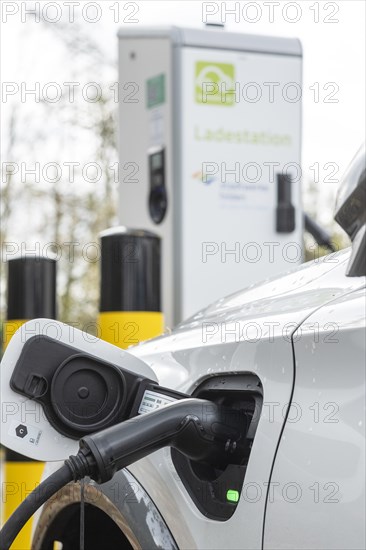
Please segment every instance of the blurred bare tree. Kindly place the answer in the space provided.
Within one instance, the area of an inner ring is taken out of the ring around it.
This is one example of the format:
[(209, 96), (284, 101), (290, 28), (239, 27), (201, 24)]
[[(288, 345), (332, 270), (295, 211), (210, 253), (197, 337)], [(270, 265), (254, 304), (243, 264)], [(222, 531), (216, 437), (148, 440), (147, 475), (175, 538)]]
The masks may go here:
[[(24, 239), (31, 250), (33, 242), (47, 243), (47, 254), (53, 251), (58, 261), (58, 318), (63, 321), (76, 323), (84, 329), (95, 332), (94, 322), (98, 311), (99, 283), (99, 252), (98, 235), (100, 231), (116, 223), (117, 187), (116, 104), (112, 93), (99, 95), (92, 103), (81, 99), (70, 102), (70, 93), (63, 93), (57, 104), (43, 100), (37, 107), (39, 111), (38, 122), (32, 121), (32, 129), (24, 139), (17, 122), (26, 123), (26, 112), (21, 104), (15, 105), (6, 131), (7, 145), (4, 155), (6, 162), (15, 162), (18, 166), (26, 159), (33, 163), (37, 157), (35, 151), (42, 151), (46, 143), (54, 164), (63, 167), (66, 161), (80, 161), (77, 155), (73, 156), (73, 144), (82, 145), (88, 156), (86, 162), (94, 166), (97, 177), (91, 177), (86, 182), (76, 168), (75, 177), (70, 178), (70, 171), (61, 170), (61, 178), (55, 177), (55, 183), (46, 185), (44, 181), (26, 183), (19, 173), (2, 175), (2, 219), (1, 242), (2, 250), (22, 214), (22, 207), (34, 211), (29, 229)], [(72, 25), (60, 23), (51, 25), (44, 24), (51, 35), (50, 43), (57, 40), (64, 50), (65, 58), (77, 60), (77, 82), (95, 82), (97, 73), (99, 84), (108, 89), (109, 81), (117, 82), (117, 67), (113, 59), (107, 59), (98, 44), (84, 28), (76, 23)], [(4, 297), (6, 275), (3, 262), (1, 262), (2, 296)], [(2, 299), (2, 318), (5, 314), (5, 305)], [(62, 146), (66, 135), (67, 147)], [(18, 202), (21, 195), (22, 205)]]

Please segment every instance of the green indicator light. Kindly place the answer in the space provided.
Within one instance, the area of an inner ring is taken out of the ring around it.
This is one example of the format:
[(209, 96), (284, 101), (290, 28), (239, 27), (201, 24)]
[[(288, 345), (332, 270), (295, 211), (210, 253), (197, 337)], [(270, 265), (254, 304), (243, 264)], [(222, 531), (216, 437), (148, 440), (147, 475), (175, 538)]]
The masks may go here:
[(235, 503), (239, 501), (239, 492), (235, 490), (228, 490), (226, 495), (227, 501), (231, 502), (235, 502)]

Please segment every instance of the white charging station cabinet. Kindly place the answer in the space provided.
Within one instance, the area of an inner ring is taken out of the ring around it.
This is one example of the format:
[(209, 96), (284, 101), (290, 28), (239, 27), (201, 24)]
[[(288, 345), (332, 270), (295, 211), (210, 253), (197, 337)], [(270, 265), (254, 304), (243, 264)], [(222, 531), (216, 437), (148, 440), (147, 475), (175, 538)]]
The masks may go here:
[(121, 29), (119, 33), (119, 144), (120, 166), (120, 220), (123, 225), (155, 232), (162, 238), (162, 285), (163, 309), (168, 327), (172, 326), (219, 298), (287, 269), (302, 261), (303, 213), (301, 203), (301, 171), (300, 164), (301, 130), (302, 52), (300, 41), (295, 39), (234, 33), (214, 28), (193, 29), (173, 27), (151, 28)]

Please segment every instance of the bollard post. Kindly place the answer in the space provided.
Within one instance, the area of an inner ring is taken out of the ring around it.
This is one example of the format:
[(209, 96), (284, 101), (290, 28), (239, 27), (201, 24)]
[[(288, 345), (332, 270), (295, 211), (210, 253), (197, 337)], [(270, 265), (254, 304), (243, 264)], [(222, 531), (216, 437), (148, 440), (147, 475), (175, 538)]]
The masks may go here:
[(156, 234), (142, 230), (128, 229), (124, 227), (115, 227), (101, 233), (101, 264), (99, 334), (103, 339), (122, 348), (127, 348), (140, 342), (163, 334), (164, 324), (161, 306), (161, 240)]
[[(3, 339), (3, 347), (5, 348), (14, 334), (26, 321), (40, 317), (56, 319), (56, 263), (54, 259), (36, 256), (28, 256), (21, 258), (15, 258), (8, 261), (7, 315), (7, 319), (4, 324)], [(4, 521), (8, 519), (24, 499), (39, 483), (43, 472), (44, 464), (30, 459), (8, 449), (4, 449), (4, 480), (2, 497)], [(32, 520), (28, 520), (11, 547), (14, 550), (29, 550), (31, 546)], [(29, 418), (30, 424), (36, 420)]]

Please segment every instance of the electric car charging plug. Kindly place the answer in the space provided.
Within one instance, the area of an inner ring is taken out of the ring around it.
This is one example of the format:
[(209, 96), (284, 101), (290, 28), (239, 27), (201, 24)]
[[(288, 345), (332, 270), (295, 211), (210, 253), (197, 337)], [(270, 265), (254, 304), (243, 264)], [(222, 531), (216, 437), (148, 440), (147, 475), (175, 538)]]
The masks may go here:
[(240, 464), (244, 457), (246, 435), (249, 427), (249, 422), (244, 412), (223, 407), (206, 400), (189, 398), (183, 399), (147, 414), (138, 416), (81, 439), (79, 452), (74, 456), (70, 456), (62, 467), (39, 485), (20, 505), (3, 527), (0, 533), (0, 550), (8, 550), (20, 530), (37, 509), (55, 493), (70, 481), (76, 481), (86, 476), (90, 477), (100, 484), (111, 479), (117, 471), (163, 447), (170, 446), (175, 448), (192, 460), (212, 465), (219, 468), (229, 464)]
[[(239, 463), (243, 455), (247, 425), (246, 416), (240, 411), (218, 406), (210, 401), (190, 398), (184, 399), (148, 414), (136, 417), (81, 439), (78, 457), (82, 472), (86, 461), (90, 467), (88, 475), (100, 483), (110, 480), (117, 471), (147, 455), (165, 446), (172, 446), (191, 459), (203, 463), (207, 463), (219, 467), (231, 463)], [(68, 464), (72, 469), (76, 465), (70, 457)], [(78, 475), (77, 466), (74, 475)]]

